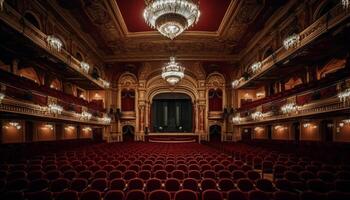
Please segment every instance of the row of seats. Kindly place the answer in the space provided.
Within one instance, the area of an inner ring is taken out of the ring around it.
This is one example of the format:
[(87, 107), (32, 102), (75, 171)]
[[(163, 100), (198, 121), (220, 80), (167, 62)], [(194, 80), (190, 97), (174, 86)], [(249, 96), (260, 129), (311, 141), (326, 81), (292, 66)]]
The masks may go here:
[[(263, 148), (234, 144), (233, 151), (224, 151), (196, 143), (184, 144), (132, 143), (108, 144), (98, 144), (56, 152), (49, 152), (19, 160), (3, 161), (0, 167), (1, 190), (5, 194), (13, 192), (18, 193), (23, 192), (24, 196), (33, 193), (39, 193), (43, 191), (52, 192), (55, 199), (57, 194), (67, 191), (73, 191), (81, 194), (90, 191), (99, 191), (101, 198), (110, 191), (120, 190), (126, 194), (134, 190), (139, 190), (147, 194), (156, 190), (163, 190), (170, 193), (172, 198), (175, 193), (182, 190), (190, 190), (196, 193), (200, 199), (206, 190), (213, 190), (219, 192), (221, 197), (226, 199), (230, 190), (235, 190), (244, 194), (249, 198), (247, 194), (256, 191), (267, 194), (268, 198), (272, 198), (274, 192), (283, 191), (292, 193), (301, 198), (299, 194), (310, 193), (325, 196), (334, 191), (340, 193), (347, 193), (350, 183), (346, 166), (337, 164), (330, 164), (310, 159), (304, 156), (300, 157), (294, 154), (272, 151)], [(279, 166), (283, 166), (283, 170), (279, 170)]]
[(310, 192), (304, 192), (298, 195), (298, 194), (285, 191), (279, 191), (269, 194), (258, 190), (254, 190), (247, 193), (242, 192), (238, 190), (230, 190), (225, 198), (221, 191), (213, 189), (207, 190), (200, 194), (197, 193), (190, 190), (183, 189), (183, 190), (178, 191), (172, 195), (170, 192), (163, 190), (157, 190), (147, 193), (141, 190), (132, 190), (125, 192), (118, 190), (111, 190), (103, 194), (100, 192), (95, 190), (91, 190), (80, 193), (69, 190), (54, 194), (52, 192), (46, 191), (36, 192), (24, 194), (23, 192), (10, 192), (3, 196), (3, 200), (39, 200), (91, 200), (101, 200), (99, 199), (108, 200), (199, 200), (197, 199), (206, 200), (345, 200), (350, 198), (349, 193), (337, 192), (335, 191), (325, 194)]

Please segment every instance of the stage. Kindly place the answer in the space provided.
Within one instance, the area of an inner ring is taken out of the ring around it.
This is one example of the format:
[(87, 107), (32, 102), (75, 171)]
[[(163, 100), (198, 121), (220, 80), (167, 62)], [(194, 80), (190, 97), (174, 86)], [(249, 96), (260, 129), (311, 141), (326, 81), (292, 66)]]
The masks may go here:
[(194, 133), (151, 133), (145, 136), (145, 140), (146, 142), (163, 143), (199, 143), (199, 135), (197, 135)]

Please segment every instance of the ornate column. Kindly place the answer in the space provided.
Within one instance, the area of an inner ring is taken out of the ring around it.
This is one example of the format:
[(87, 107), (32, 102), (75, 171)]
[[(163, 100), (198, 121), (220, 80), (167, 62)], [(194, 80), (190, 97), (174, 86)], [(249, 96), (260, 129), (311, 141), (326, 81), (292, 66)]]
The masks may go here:
[(140, 102), (142, 103), (139, 103), (139, 131), (137, 135), (136, 136), (135, 140), (138, 141), (143, 140), (144, 136), (145, 119), (145, 110), (146, 106), (144, 102)]

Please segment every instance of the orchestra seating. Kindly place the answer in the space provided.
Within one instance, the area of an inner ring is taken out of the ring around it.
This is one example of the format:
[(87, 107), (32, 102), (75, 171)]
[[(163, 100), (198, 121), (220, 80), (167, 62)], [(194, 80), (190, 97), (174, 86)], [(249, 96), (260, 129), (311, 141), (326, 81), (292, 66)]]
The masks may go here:
[(301, 156), (292, 152), (288, 153), (257, 145), (238, 143), (225, 144), (220, 148), (213, 148), (212, 146), (194, 143), (170, 144), (164, 144), (133, 142), (128, 142), (117, 144), (108, 144), (104, 143), (75, 145), (65, 148), (65, 144), (61, 144), (61, 150), (54, 149), (43, 151), (33, 156), (20, 159), (2, 160), (0, 167), (0, 185), (1, 199), (33, 199), (96, 200), (103, 199), (110, 200), (114, 199), (129, 200), (135, 199), (164, 200), (170, 199), (181, 200), (219, 200), (223, 199), (242, 200), (311, 200), (315, 199), (344, 200), (350, 198), (350, 165), (319, 160), (314, 160), (306, 154)]

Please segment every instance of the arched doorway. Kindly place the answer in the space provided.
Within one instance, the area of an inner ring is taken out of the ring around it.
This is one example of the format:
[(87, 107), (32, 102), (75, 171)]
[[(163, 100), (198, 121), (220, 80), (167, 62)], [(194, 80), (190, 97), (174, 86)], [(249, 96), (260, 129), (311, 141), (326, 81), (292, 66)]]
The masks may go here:
[(126, 126), (123, 126), (122, 130), (123, 136), (123, 140), (126, 141), (134, 141), (134, 136), (135, 130), (133, 126), (129, 125), (124, 125)]
[(242, 131), (241, 135), (242, 141), (251, 141), (252, 139), (252, 128), (243, 128)]
[(210, 125), (209, 132), (210, 141), (214, 142), (218, 142), (221, 141), (221, 126), (217, 125), (212, 125), (211, 127)]
[(167, 133), (172, 133), (176, 132), (189, 133), (193, 131), (193, 111), (191, 97), (183, 93), (161, 93), (153, 97), (151, 108), (151, 122), (150, 127), (152, 132)]

